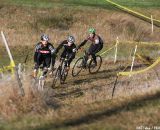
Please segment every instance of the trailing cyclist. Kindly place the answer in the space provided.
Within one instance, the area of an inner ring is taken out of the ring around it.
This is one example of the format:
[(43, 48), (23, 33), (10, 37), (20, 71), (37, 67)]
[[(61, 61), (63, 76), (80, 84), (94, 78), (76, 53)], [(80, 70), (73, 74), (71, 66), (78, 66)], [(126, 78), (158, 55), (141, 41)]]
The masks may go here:
[(55, 54), (54, 56), (55, 50), (52, 44), (50, 43), (49, 42), (49, 36), (45, 34), (44, 33), (41, 37), (41, 41), (40, 42), (36, 44), (35, 48), (34, 59), (35, 64), (34, 69), (33, 77), (36, 78), (37, 76), (38, 70), (41, 64), (42, 66), (43, 64), (43, 75), (44, 77), (47, 73), (49, 68), (50, 68), (51, 63), (52, 61), (52, 66), (51, 68), (52, 70), (55, 63)]
[(72, 36), (68, 36), (67, 40), (65, 40), (59, 44), (59, 45), (56, 50), (56, 55), (63, 46), (64, 49), (60, 57), (60, 61), (65, 58), (66, 58), (67, 55), (68, 60), (68, 64), (64, 65), (67, 67), (67, 71), (69, 71), (70, 67), (70, 65), (72, 61), (75, 57), (76, 51), (75, 38)]
[(76, 48), (79, 49), (83, 46), (89, 41), (92, 43), (86, 53), (84, 64), (85, 67), (89, 56), (90, 55), (91, 55), (95, 63), (95, 67), (97, 65), (96, 56), (95, 54), (99, 52), (103, 47), (103, 42), (102, 38), (98, 35), (96, 34), (96, 30), (93, 28), (91, 28), (87, 31), (89, 31), (89, 36)]

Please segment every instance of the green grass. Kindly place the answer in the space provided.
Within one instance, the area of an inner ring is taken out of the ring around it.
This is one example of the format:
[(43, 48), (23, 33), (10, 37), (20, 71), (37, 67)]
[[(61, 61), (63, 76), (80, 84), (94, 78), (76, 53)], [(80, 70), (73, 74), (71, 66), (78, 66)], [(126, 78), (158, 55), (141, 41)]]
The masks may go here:
[[(3, 3), (13, 5), (11, 4), (18, 5), (29, 6), (34, 7), (51, 8), (57, 6), (74, 6), (72, 5), (79, 6), (87, 6), (96, 7), (107, 8), (111, 8), (110, 4), (104, 0), (5, 0), (7, 1), (2, 0), (4, 1), (0, 3), (3, 4)], [(144, 0), (146, 1), (142, 0), (112, 0), (115, 2), (125, 6), (134, 7), (144, 7), (142, 8), (151, 7), (160, 7), (160, 1), (156, 0)]]
[[(110, 101), (104, 101), (104, 98), (101, 102), (96, 101), (92, 104), (84, 104), (83, 101), (85, 95), (86, 95), (85, 100), (88, 100), (87, 94), (84, 93), (81, 97), (72, 99), (70, 100), (76, 100), (78, 103), (71, 104), (67, 102), (61, 101), (66, 103), (62, 104), (62, 109), (52, 110), (54, 111), (53, 115), (45, 115), (31, 113), (19, 116), (15, 119), (0, 121), (0, 129), (7, 130), (13, 129), (22, 130), (37, 130), (66, 129), (74, 129), (78, 128), (83, 129), (126, 129), (129, 125), (129, 129), (135, 129), (135, 125), (138, 125), (140, 116), (142, 117), (141, 121), (148, 123), (147, 121), (148, 117), (152, 124), (159, 125), (160, 116), (158, 115), (160, 106), (160, 99), (159, 101), (160, 93), (156, 94), (151, 97), (146, 97), (145, 99), (133, 100), (121, 102), (122, 101), (117, 100), (116, 106), (113, 100), (112, 104)], [(4, 1), (0, 3), (0, 7), (4, 4), (12, 6), (12, 5), (21, 6), (41, 8), (50, 8), (59, 6), (60, 7), (68, 6), (69, 7), (74, 6), (79, 7), (83, 10), (85, 8), (92, 7), (105, 8), (109, 9), (112, 7), (104, 0), (1, 0)], [(73, 23), (75, 19), (72, 12), (65, 16), (66, 12), (63, 14), (50, 15), (43, 17), (37, 17), (35, 14), (32, 16), (38, 19), (35, 23), (38, 21), (42, 21), (39, 24), (43, 26), (52, 28), (66, 28), (70, 27)], [(27, 63), (29, 67), (33, 67), (33, 56), (34, 50), (33, 46), (20, 46), (17, 48), (11, 46), (11, 51), (15, 60), (16, 64), (20, 62), (23, 63), (27, 54), (29, 54)], [(130, 0), (117, 0), (118, 3), (129, 7), (160, 7), (160, 2), (157, 0), (153, 1), (149, 0), (145, 0), (145, 3), (141, 0), (132, 1)], [(158, 57), (157, 51), (159, 50), (159, 46), (151, 46), (147, 47), (142, 45), (139, 45), (137, 53), (148, 55), (154, 58)], [(119, 59), (123, 58), (127, 59), (130, 54), (131, 49), (134, 49), (135, 45), (131, 45), (121, 44), (118, 48), (118, 57)], [(85, 85), (85, 80), (90, 86), (98, 85), (91, 82), (97, 80), (98, 84), (100, 79), (101, 78), (105, 78), (105, 85), (107, 82), (107, 77), (112, 77), (105, 72), (104, 71), (105, 75), (98, 78), (99, 74), (96, 78), (93, 78), (84, 79), (80, 82), (79, 80), (80, 87), (83, 88), (83, 86), (80, 86), (82, 82), (84, 82), (82, 85)], [(0, 53), (0, 66), (3, 62), (7, 66), (9, 63), (9, 59), (6, 53), (4, 48), (0, 47), (1, 52)], [(110, 52), (105, 54), (105, 56), (113, 60), (114, 56), (114, 49)], [(102, 52), (109, 48), (109, 46), (105, 46)], [(65, 23), (60, 23), (59, 21), (63, 21)], [(78, 80), (76, 84), (78, 87)], [(92, 11), (92, 8), (89, 9)], [(67, 26), (65, 25), (67, 22)], [(91, 92), (94, 90), (90, 90)]]
[(5, 3), (6, 4), (13, 5), (17, 5), (28, 6), (35, 7), (50, 8), (57, 6), (65, 6), (63, 5), (68, 6), (89, 6), (98, 7), (102, 7), (104, 8), (109, 7), (105, 0), (99, 0), (101, 1), (95, 0), (91, 0), (93, 1), (87, 0), (26, 0), (28, 1), (24, 0), (5, 0), (7, 1), (3, 1), (1, 4)]
[[(5, 123), (5, 122), (0, 123), (0, 129), (7, 130), (13, 129), (20, 130), (29, 130), (27, 129), (34, 130), (52, 130), (56, 129), (60, 130), (67, 129), (98, 129), (119, 130), (136, 129), (137, 126), (142, 126), (140, 125), (148, 126), (152, 125), (159, 126), (160, 121), (159, 123), (160, 118), (159, 114), (160, 102), (159, 97), (160, 99), (160, 94), (158, 91), (157, 93), (149, 95), (142, 96), (129, 99), (118, 99), (99, 102), (98, 101), (94, 103), (90, 104), (82, 104), (84, 105), (78, 107), (81, 107), (81, 111), (77, 110), (78, 106), (73, 106), (69, 106), (72, 108), (68, 110), (70, 113), (68, 116), (62, 113), (61, 116), (55, 116), (55, 114), (58, 114), (58, 110), (56, 111), (55, 109), (53, 116), (49, 115), (48, 114), (49, 118), (45, 115), (38, 116), (38, 115), (31, 116), (29, 115), (24, 115), (23, 117), (19, 117), (9, 121), (9, 122)], [(66, 108), (66, 112), (65, 110), (64, 113), (68, 113)], [(74, 113), (76, 112), (77, 114)]]
[(113, 1), (124, 6), (133, 7), (139, 7), (143, 8), (150, 7), (158, 7), (159, 9), (160, 5), (160, 1), (158, 0), (111, 0)]

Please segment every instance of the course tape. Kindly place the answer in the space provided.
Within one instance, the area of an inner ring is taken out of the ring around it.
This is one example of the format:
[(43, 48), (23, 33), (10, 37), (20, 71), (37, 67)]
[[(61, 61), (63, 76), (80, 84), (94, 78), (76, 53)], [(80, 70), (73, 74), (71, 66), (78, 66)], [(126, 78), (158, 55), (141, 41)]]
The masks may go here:
[(142, 56), (140, 54), (136, 54), (137, 57), (141, 60), (145, 62), (145, 63), (150, 65), (152, 63), (150, 62)]
[[(143, 20), (147, 21), (147, 22), (151, 23), (151, 18), (140, 13), (139, 13), (127, 8), (116, 3), (111, 1), (112, 0), (106, 0), (106, 1), (120, 9), (135, 16), (142, 19)], [(160, 20), (154, 19), (153, 20), (153, 24), (156, 26), (160, 27)]]
[(15, 68), (12, 66), (5, 66), (2, 68), (0, 68), (0, 73), (2, 73), (7, 71), (11, 71)]
[(126, 76), (133, 75), (145, 72), (151, 69), (157, 65), (160, 61), (160, 56), (153, 64), (146, 68), (142, 70), (130, 72), (119, 72), (118, 75), (121, 76)]
[(115, 45), (113, 46), (100, 54), (100, 56), (101, 56), (108, 52), (114, 48), (115, 48)]
[(129, 41), (122, 41), (119, 43), (126, 43), (131, 44), (144, 45), (151, 46), (155, 45), (160, 46), (160, 43), (158, 42), (143, 42)]

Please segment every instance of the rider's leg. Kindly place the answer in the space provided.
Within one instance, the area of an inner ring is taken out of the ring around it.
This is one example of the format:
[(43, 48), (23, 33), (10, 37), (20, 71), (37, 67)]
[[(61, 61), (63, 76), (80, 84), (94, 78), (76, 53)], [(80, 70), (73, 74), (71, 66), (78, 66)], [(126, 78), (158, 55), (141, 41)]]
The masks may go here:
[(96, 65), (97, 65), (96, 56), (93, 52), (91, 55), (95, 64)]
[(40, 54), (38, 54), (34, 68), (33, 75), (34, 78), (36, 78), (38, 73), (39, 66), (41, 65), (43, 60)]
[(93, 60), (95, 64), (96, 66), (97, 64), (96, 57), (96, 53), (97, 53), (101, 50), (103, 46), (99, 44), (95, 44), (92, 48), (91, 52), (90, 52), (92, 56)]
[(102, 51), (103, 45), (99, 44), (97, 44), (96, 43), (95, 48), (94, 50), (93, 48), (92, 57), (94, 61), (96, 65), (97, 64), (96, 57), (96, 53), (98, 53), (101, 49)]
[(70, 55), (69, 53), (68, 63), (67, 68), (68, 72), (70, 68), (70, 65), (72, 61), (75, 57), (75, 53), (71, 53)]
[(51, 60), (51, 56), (46, 57), (44, 58), (43, 71), (43, 76), (46, 76), (47, 73), (49, 68), (50, 68)]
[(88, 59), (91, 53), (91, 49), (92, 49), (90, 45), (90, 48), (86, 51), (83, 62), (83, 66), (86, 67)]
[(33, 73), (33, 77), (36, 78), (38, 73), (38, 68), (39, 68), (36, 62), (35, 64)]
[(95, 53), (96, 55), (95, 51), (96, 51), (98, 46), (96, 45), (98, 44), (91, 44), (91, 45), (87, 53), (89, 54), (87, 55), (91, 55), (96, 65), (96, 58)]
[[(61, 55), (60, 57), (60, 61), (63, 59), (65, 59), (67, 54), (67, 51), (64, 50)], [(67, 66), (67, 65), (68, 64), (64, 65)]]

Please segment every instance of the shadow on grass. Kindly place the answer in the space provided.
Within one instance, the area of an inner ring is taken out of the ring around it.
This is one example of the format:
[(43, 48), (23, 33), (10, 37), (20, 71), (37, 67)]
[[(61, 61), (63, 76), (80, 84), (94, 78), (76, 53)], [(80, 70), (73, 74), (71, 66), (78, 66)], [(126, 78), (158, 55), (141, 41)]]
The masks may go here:
[(145, 107), (151, 105), (153, 106), (159, 104), (160, 102), (160, 91), (156, 93), (155, 94), (142, 97), (137, 98), (132, 100), (121, 103), (120, 104), (109, 109), (106, 108), (106, 110), (97, 112), (98, 113), (92, 113), (75, 119), (71, 119), (58, 124), (53, 123), (47, 124), (44, 126), (38, 127), (31, 130), (41, 130), (46, 129), (44, 130), (49, 130), (53, 128), (59, 129), (71, 127), (75, 127), (84, 124), (89, 124), (101, 119), (106, 118), (111, 116), (116, 115), (122, 112), (134, 111), (143, 107)]
[[(66, 84), (58, 88), (57, 88), (50, 90), (51, 93), (49, 97), (52, 98), (64, 99), (72, 97), (78, 97), (83, 96), (84, 93), (88, 91), (90, 91), (94, 89), (98, 90), (102, 91), (100, 90), (104, 87), (108, 87), (109, 85), (111, 89), (114, 83), (115, 83), (116, 73), (125, 68), (126, 67), (122, 66), (119, 69), (119, 67), (114, 69), (104, 70), (92, 75), (91, 74), (87, 74), (91, 76), (85, 76), (85, 75), (81, 77), (82, 76), (78, 77), (82, 79), (74, 80), (72, 78), (71, 82), (69, 82)], [(75, 85), (81, 85), (83, 83), (91, 83), (91, 82), (99, 80), (100, 79), (104, 79), (109, 81), (108, 83), (106, 82), (105, 86), (103, 85), (104, 86), (97, 85), (99, 84), (90, 86), (84, 88), (81, 86), (72, 87)], [(135, 66), (135, 68), (139, 68), (143, 66), (142, 64), (140, 65)], [(123, 81), (124, 82), (128, 83), (129, 82)], [(129, 65), (128, 70), (130, 67)], [(112, 78), (114, 79), (109, 79)]]
[[(83, 96), (84, 92), (89, 91), (94, 89), (101, 90), (102, 86), (103, 88), (104, 86), (96, 85), (88, 86), (84, 88), (80, 85), (83, 83), (90, 83), (97, 80), (101, 79), (105, 79), (108, 80), (108, 78), (116, 76), (115, 75), (115, 73), (109, 73), (108, 70), (103, 70), (105, 71), (100, 71), (100, 72), (88, 77), (86, 75), (84, 78), (84, 76), (80, 79), (72, 81), (66, 84), (65, 85), (58, 88), (53, 89), (50, 91), (53, 91), (50, 96), (50, 97), (54, 98), (65, 99), (68, 97), (76, 97)], [(109, 82), (111, 83), (106, 83), (105, 86), (112, 85), (115, 82), (113, 81)], [(79, 85), (81, 86), (78, 86)]]
[[(126, 71), (130, 69), (131, 67), (132, 66), (125, 67), (127, 66), (121, 66), (117, 67), (113, 69), (110, 69), (97, 72), (99, 73), (91, 74), (85, 74), (87, 75), (91, 75), (88, 77), (84, 77), (82, 74), (82, 77), (84, 78), (75, 80), (71, 83), (70, 84), (70, 85), (81, 84), (87, 82), (85, 83), (89, 83), (96, 80), (101, 79), (108, 79), (112, 77), (116, 77), (117, 73), (121, 71)], [(138, 64), (140, 65), (135, 65), (134, 68), (135, 69), (141, 68), (147, 65), (143, 64)]]
[[(78, 87), (79, 88), (72, 88), (69, 90), (66, 89), (65, 91), (56, 93), (53, 94), (53, 92), (50, 96), (50, 98), (53, 98), (64, 99), (72, 97), (76, 98), (84, 95), (85, 92), (90, 91), (94, 89), (102, 91), (102, 87), (107, 87), (105, 86), (93, 85), (95, 86), (90, 86), (86, 88), (82, 88)], [(113, 81), (111, 82), (105, 85), (109, 86), (107, 85), (111, 85), (115, 82)]]
[(107, 79), (111, 77), (114, 77), (116, 74), (114, 70), (112, 71), (108, 70), (104, 70), (102, 71), (101, 71), (95, 74), (86, 74), (86, 76), (82, 76), (82, 78), (80, 79), (75, 80), (69, 84), (71, 85), (75, 85), (76, 83), (76, 85), (84, 83), (89, 83), (93, 81), (95, 81), (99, 79)]

